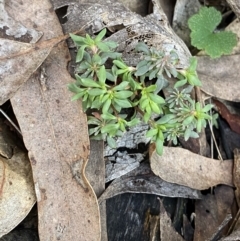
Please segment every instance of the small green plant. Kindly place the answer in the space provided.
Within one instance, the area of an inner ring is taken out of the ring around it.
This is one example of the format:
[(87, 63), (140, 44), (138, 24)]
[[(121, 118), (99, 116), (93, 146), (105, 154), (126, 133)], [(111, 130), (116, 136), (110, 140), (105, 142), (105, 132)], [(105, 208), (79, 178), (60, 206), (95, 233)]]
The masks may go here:
[[(115, 51), (117, 44), (113, 42), (102, 41), (107, 31), (104, 28), (94, 39), (87, 34), (85, 38), (74, 35), (70, 35), (78, 49), (76, 62), (80, 64), (76, 69), (76, 82), (69, 84), (69, 90), (75, 93), (72, 100), (76, 100), (81, 98), (84, 111), (90, 109), (91, 114), (88, 116), (89, 134), (93, 139), (104, 140), (112, 147), (116, 147), (115, 137), (120, 136), (129, 128), (135, 126), (142, 121), (149, 124), (149, 130), (146, 135), (151, 138), (151, 141), (156, 143), (157, 154), (161, 155), (163, 151), (163, 146), (165, 141), (171, 141), (176, 145), (178, 137), (183, 136), (186, 140), (190, 137), (197, 137), (202, 128), (206, 126), (206, 120), (211, 119), (207, 112), (213, 107), (209, 104), (202, 108), (199, 102), (195, 103), (190, 96), (193, 86), (199, 86), (201, 83), (197, 76), (196, 69), (197, 62), (195, 58), (190, 59), (190, 66), (184, 70), (180, 70), (176, 69), (176, 65), (179, 61), (178, 55), (173, 51), (168, 53), (149, 47), (143, 43), (139, 43), (136, 47), (136, 51), (140, 53), (142, 57), (137, 66), (128, 66), (121, 58), (121, 54)], [(170, 97), (164, 98), (158, 94), (163, 88), (167, 88), (169, 77), (173, 77), (177, 80), (174, 88), (168, 89)]]
[(191, 44), (195, 47), (201, 50), (202, 48), (212, 58), (217, 58), (224, 54), (230, 54), (233, 48), (237, 43), (237, 36), (233, 32), (227, 31), (217, 31), (216, 28), (220, 23), (222, 18), (221, 13), (213, 7), (202, 7), (198, 13), (194, 15), (188, 20), (188, 24), (191, 31), (190, 38), (191, 36)]

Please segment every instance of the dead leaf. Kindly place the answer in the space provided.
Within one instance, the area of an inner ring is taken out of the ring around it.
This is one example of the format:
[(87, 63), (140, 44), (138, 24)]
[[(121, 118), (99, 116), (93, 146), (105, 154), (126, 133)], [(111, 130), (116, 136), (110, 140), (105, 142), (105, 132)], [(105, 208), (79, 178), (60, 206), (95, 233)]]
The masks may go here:
[(35, 204), (36, 200), (32, 176), (30, 163), (26, 153), (25, 153), (19, 149), (15, 148), (15, 152), (11, 159), (7, 159), (0, 156), (0, 218), (0, 237), (1, 237), (9, 232), (19, 224), (27, 215), (33, 206)]
[(236, 186), (235, 195), (236, 199), (239, 209), (240, 207), (240, 156), (239, 149), (235, 149), (234, 152), (234, 157), (233, 174), (233, 181), (235, 188)]
[[(224, 234), (224, 228), (231, 218), (231, 208), (234, 198), (234, 193), (233, 188), (225, 186), (219, 186), (214, 189), (214, 194), (208, 194), (204, 196), (202, 200), (197, 200), (195, 206), (195, 213), (196, 215), (195, 220), (195, 224), (194, 241), (211, 240), (218, 240), (215, 236), (221, 236), (226, 235), (226, 228)], [(224, 221), (227, 216), (227, 221)], [(230, 217), (227, 215), (230, 214)], [(221, 227), (219, 230), (219, 226)]]
[(240, 115), (234, 114), (231, 113), (228, 109), (223, 103), (216, 99), (213, 99), (213, 103), (214, 103), (217, 109), (217, 110), (223, 119), (224, 118), (226, 120), (232, 130), (237, 133), (240, 134)]
[[(23, 135), (24, 142), (28, 150), (33, 172), (33, 176), (38, 205), (39, 229), (39, 234), (40, 240), (58, 240), (65, 241), (78, 239), (92, 241), (100, 240), (100, 231), (99, 210), (96, 197), (90, 185), (85, 176), (85, 169), (89, 154), (89, 141), (88, 137), (86, 117), (81, 108), (81, 102), (70, 102), (71, 94), (67, 89), (67, 84), (72, 80), (66, 68), (69, 60), (69, 54), (68, 49), (65, 43), (62, 43), (53, 49), (39, 71), (34, 75), (22, 86), (11, 100), (12, 105)], [(24, 2), (22, 9), (26, 9), (28, 5), (34, 6), (33, 16), (37, 11), (44, 17), (43, 21), (39, 21), (38, 26), (44, 33), (44, 40), (63, 35), (61, 27), (49, 1), (36, 1), (34, 2)]]
[[(5, 0), (1, 0), (0, 5), (0, 11), (1, 15), (0, 24), (0, 37), (18, 41), (25, 42), (36, 43), (42, 35), (42, 33), (37, 31), (33, 28), (28, 28), (22, 25), (19, 21), (20, 20), (16, 21), (11, 15), (10, 16), (6, 10), (7, 4), (5, 7)], [(18, 12), (18, 16), (22, 14), (22, 12)], [(24, 10), (24, 14), (26, 13)]]
[(113, 197), (120, 194), (127, 193), (145, 193), (159, 195), (159, 196), (176, 197), (188, 198), (197, 199), (201, 198), (201, 193), (195, 190), (183, 186), (179, 186), (179, 185), (166, 182), (161, 179), (153, 174), (148, 164), (141, 164), (138, 168), (114, 180), (108, 187), (99, 199), (99, 203), (106, 199)]
[(184, 240), (180, 234), (176, 232), (176, 231), (172, 225), (171, 219), (170, 218), (167, 213), (161, 200), (159, 198), (160, 206), (160, 240), (175, 241), (184, 241)]
[[(237, 45), (233, 50), (232, 55), (225, 56), (221, 56), (221, 58), (217, 59), (212, 59), (207, 56), (197, 56), (198, 62), (197, 70), (199, 77), (202, 82), (202, 86), (201, 89), (206, 93), (212, 96), (222, 99), (233, 101), (240, 101), (240, 97), (239, 78), (240, 78), (239, 71), (237, 71), (240, 59), (240, 40)], [(238, 39), (240, 39), (240, 24), (239, 20), (235, 20), (231, 25), (226, 28), (229, 32), (230, 30), (237, 34)], [(205, 53), (201, 51), (199, 54), (201, 55)]]
[(164, 147), (164, 151), (162, 156), (157, 155), (156, 151), (153, 152), (150, 158), (151, 168), (155, 175), (160, 176), (164, 180), (168, 182), (174, 183), (190, 187), (194, 189), (201, 190), (207, 189), (212, 186), (215, 186), (219, 184), (233, 185), (232, 180), (232, 166), (233, 164), (231, 160), (221, 161), (208, 158), (195, 154), (189, 151), (182, 148)]
[(167, 51), (175, 50), (179, 57), (179, 67), (187, 67), (189, 63), (189, 58), (191, 55), (188, 49), (181, 39), (176, 35), (170, 26), (166, 16), (161, 7), (159, 1), (153, 1), (154, 5), (153, 13), (143, 17), (134, 13), (127, 9), (119, 2), (112, 0), (108, 1), (100, 0), (96, 3), (94, 0), (88, 1), (81, 1), (77, 3), (70, 3), (66, 0), (64, 1), (53, 1), (54, 8), (57, 9), (63, 6), (68, 6), (67, 12), (68, 20), (63, 26), (64, 30), (67, 32), (72, 32), (76, 30), (76, 26), (80, 26), (87, 25), (89, 30), (90, 30), (94, 33), (99, 32), (101, 29), (106, 28), (113, 29), (123, 25), (124, 28), (111, 35), (107, 40), (117, 41), (119, 44), (118, 51), (123, 52), (123, 57), (127, 64), (135, 65), (139, 60), (139, 56), (133, 51), (138, 42), (143, 41), (146, 43), (159, 49), (163, 49)]

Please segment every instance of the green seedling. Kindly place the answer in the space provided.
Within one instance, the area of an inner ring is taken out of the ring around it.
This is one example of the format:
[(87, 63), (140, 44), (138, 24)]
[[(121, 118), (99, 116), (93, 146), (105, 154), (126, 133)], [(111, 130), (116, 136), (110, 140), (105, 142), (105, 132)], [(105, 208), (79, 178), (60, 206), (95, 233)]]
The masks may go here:
[[(123, 135), (125, 131), (141, 122), (149, 123), (149, 130), (146, 136), (151, 138), (151, 141), (156, 143), (156, 148), (158, 155), (162, 154), (165, 141), (170, 141), (177, 145), (178, 137), (183, 136), (186, 140), (190, 137), (198, 138), (198, 134), (206, 125), (206, 121), (210, 119), (208, 112), (212, 107), (212, 105), (207, 105), (203, 107), (198, 103), (191, 99), (190, 93), (193, 87), (201, 85), (196, 72), (196, 67), (197, 63), (195, 58), (190, 59), (190, 66), (186, 69), (177, 69), (176, 66), (179, 61), (178, 55), (174, 51), (168, 52), (160, 51), (154, 48), (149, 48), (146, 44), (141, 43), (136, 46), (136, 51), (142, 56), (137, 66), (128, 66), (121, 57), (121, 54), (116, 51), (117, 43), (103, 40), (107, 30), (102, 30), (95, 38), (88, 35), (85, 37), (70, 35), (78, 48), (76, 75), (76, 82), (69, 84), (69, 90), (75, 93), (72, 100), (81, 99), (84, 111), (91, 110), (88, 119), (90, 137), (94, 139), (107, 141), (108, 145), (112, 147), (116, 147), (115, 137)], [(169, 97), (165, 98), (159, 95), (160, 91), (168, 86), (168, 78), (172, 77), (176, 79), (176, 83), (173, 89), (169, 89)]]

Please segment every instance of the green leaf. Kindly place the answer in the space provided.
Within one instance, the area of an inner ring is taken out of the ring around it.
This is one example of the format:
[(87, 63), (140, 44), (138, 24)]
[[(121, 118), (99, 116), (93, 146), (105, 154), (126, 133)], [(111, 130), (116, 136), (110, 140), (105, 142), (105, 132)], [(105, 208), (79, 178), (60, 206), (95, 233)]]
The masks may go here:
[(105, 120), (116, 120), (116, 116), (113, 115), (107, 112), (105, 113), (104, 113), (100, 116)]
[(165, 102), (164, 98), (163, 98), (156, 94), (149, 93), (149, 96), (151, 100), (158, 104), (164, 104)]
[(158, 124), (163, 124), (167, 123), (171, 120), (175, 118), (175, 115), (173, 114), (167, 114), (163, 116), (157, 121), (155, 122)]
[(137, 65), (137, 70), (135, 74), (135, 76), (141, 76), (147, 73), (149, 69), (147, 65), (142, 65), (144, 66), (139, 67), (139, 65)]
[(76, 93), (82, 92), (83, 90), (84, 89), (77, 87), (79, 86), (75, 86), (77, 85), (73, 83), (69, 84), (68, 85), (68, 89), (73, 92)]
[(174, 88), (178, 88), (181, 87), (187, 83), (187, 79), (181, 79), (183, 80), (179, 80), (175, 83)]
[(79, 93), (73, 96), (71, 99), (73, 101), (77, 100), (82, 97), (82, 96), (86, 93), (82, 92), (80, 93)]
[(88, 45), (82, 45), (79, 49), (77, 53), (76, 59), (76, 63), (81, 62), (81, 61), (83, 58), (84, 53), (85, 49), (87, 46)]
[(188, 117), (184, 119), (183, 124), (183, 125), (187, 126), (194, 120), (194, 116), (192, 115), (188, 116)]
[(107, 137), (107, 142), (109, 146), (109, 147), (114, 148), (116, 148), (117, 147), (116, 142), (112, 137), (108, 136)]
[(117, 60), (113, 60), (113, 63), (118, 67), (122, 69), (125, 69), (129, 67), (123, 62), (124, 61)]
[(113, 131), (117, 130), (119, 128), (119, 124), (117, 123), (115, 124), (107, 124), (101, 128), (101, 133), (111, 133)]
[[(113, 41), (104, 41), (104, 42), (109, 48), (114, 49), (119, 45), (115, 42)], [(118, 55), (118, 57), (122, 55), (119, 53), (113, 53)]]
[(133, 92), (129, 91), (122, 91), (124, 90), (117, 92), (114, 93), (114, 97), (120, 99), (125, 99), (133, 95)]
[(106, 70), (104, 64), (103, 67), (102, 65), (97, 73), (98, 78), (100, 83), (103, 84), (105, 84), (106, 78)]
[(126, 99), (119, 99), (115, 98), (113, 99), (116, 104), (123, 108), (128, 108), (132, 107), (131, 103)]
[(87, 40), (83, 37), (79, 36), (69, 33), (71, 34), (69, 34), (71, 38), (77, 46), (85, 44), (85, 40)]
[(96, 36), (95, 41), (96, 42), (97, 42), (101, 41), (106, 34), (106, 28), (105, 28)]
[(219, 57), (223, 54), (230, 54), (233, 48), (237, 43), (237, 39), (236, 35), (232, 32), (222, 31), (224, 32), (214, 32), (216, 28), (220, 23), (222, 18), (220, 12), (213, 7), (202, 7), (198, 13), (194, 15), (188, 20), (188, 24), (191, 31), (190, 37), (191, 37), (191, 44), (199, 49), (205, 49), (206, 53), (210, 55), (210, 57), (215, 58)]
[(158, 105), (152, 101), (150, 101), (150, 104), (152, 111), (158, 114), (162, 113), (161, 112), (161, 111)]
[(163, 153), (163, 141), (162, 140), (158, 138), (156, 141), (156, 150), (157, 154), (161, 156)]
[(126, 89), (126, 87), (130, 85), (129, 84), (127, 81), (124, 81), (114, 87), (113, 90), (117, 91)]
[(95, 44), (97, 45), (97, 46), (101, 51), (106, 52), (110, 51), (110, 50), (107, 44), (103, 42), (99, 42)]
[(202, 110), (203, 112), (207, 112), (211, 110), (214, 106), (211, 104), (207, 104)]
[(146, 137), (151, 137), (149, 138), (156, 136), (158, 132), (158, 129), (151, 129), (146, 133)]
[(96, 87), (97, 88), (101, 87), (98, 83), (93, 80), (89, 78), (81, 78), (81, 84), (86, 87)]
[(150, 51), (148, 47), (145, 43), (141, 42), (137, 44), (135, 48), (137, 51), (147, 53), (145, 54), (150, 54)]
[(109, 110), (111, 104), (111, 100), (109, 99), (107, 99), (105, 103), (103, 105), (102, 111), (103, 113), (107, 113)]
[(88, 89), (88, 94), (92, 96), (98, 96), (103, 94), (106, 93), (106, 90), (102, 89), (94, 88), (89, 90)]
[(127, 122), (127, 126), (131, 127), (135, 126), (140, 123), (140, 120), (137, 118), (132, 119), (131, 121)]

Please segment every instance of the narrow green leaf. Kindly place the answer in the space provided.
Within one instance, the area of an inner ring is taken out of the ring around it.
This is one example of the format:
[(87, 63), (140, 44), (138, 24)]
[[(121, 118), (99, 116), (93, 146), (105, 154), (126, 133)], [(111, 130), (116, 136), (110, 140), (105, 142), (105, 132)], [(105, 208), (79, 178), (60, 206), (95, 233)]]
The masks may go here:
[(86, 87), (95, 87), (98, 88), (102, 86), (100, 85), (95, 81), (89, 78), (81, 78), (82, 85)]
[(75, 95), (70, 99), (73, 101), (78, 100), (80, 98), (84, 95), (84, 92), (80, 92), (82, 93), (79, 93)]
[(107, 137), (107, 142), (109, 146), (109, 147), (114, 148), (116, 148), (117, 147), (116, 142), (112, 137), (108, 136)]
[(101, 128), (101, 133), (109, 133), (113, 131), (114, 129), (114, 131), (118, 129), (119, 128), (119, 124), (117, 123), (113, 124), (107, 124)]
[[(109, 48), (114, 49), (118, 46), (118, 43), (117, 43), (113, 41), (104, 41), (104, 42)], [(119, 53), (115, 53), (118, 54), (118, 58), (120, 54), (121, 57), (121, 54)]]
[(148, 47), (145, 43), (141, 42), (137, 44), (135, 48), (135, 50), (140, 51), (138, 52), (143, 52), (147, 54), (151, 53), (150, 52)]
[(107, 99), (105, 103), (103, 105), (102, 112), (104, 113), (108, 112), (111, 104), (111, 100), (109, 99)]
[(197, 132), (199, 132), (200, 133), (202, 129), (202, 121), (203, 120), (199, 119), (197, 121), (197, 127), (196, 125)]
[(194, 116), (192, 115), (188, 116), (188, 117), (184, 119), (183, 124), (183, 125), (187, 126), (194, 120)]
[(150, 101), (150, 104), (152, 111), (158, 114), (162, 113), (161, 112), (161, 111), (158, 105), (152, 101)]
[(123, 108), (128, 108), (132, 107), (131, 103), (126, 99), (119, 99), (115, 98), (113, 99), (116, 104)]
[(156, 150), (157, 154), (161, 156), (163, 153), (163, 141), (159, 139), (157, 139), (156, 142)]
[(147, 131), (146, 136), (147, 137), (151, 138), (152, 137), (157, 135), (158, 131), (158, 129), (149, 129), (151, 130)]
[(163, 98), (160, 96), (156, 94), (149, 93), (149, 96), (151, 100), (158, 104), (164, 104), (165, 102), (164, 98)]
[(104, 64), (103, 67), (102, 65), (97, 73), (98, 78), (100, 83), (103, 84), (105, 84), (106, 78), (106, 70)]
[(87, 46), (88, 45), (82, 45), (78, 50), (76, 58), (76, 63), (81, 62), (82, 61), (85, 49)]
[(83, 37), (79, 36), (69, 33), (71, 34), (69, 34), (71, 38), (77, 46), (81, 46), (81, 45), (85, 44), (85, 40), (87, 40)]
[(148, 71), (148, 67), (149, 66), (145, 65), (141, 67), (138, 67), (137, 65), (137, 71), (135, 72), (135, 76), (141, 76), (147, 73)]
[(91, 89), (88, 91), (88, 93), (89, 95), (94, 96), (98, 96), (103, 94), (106, 93), (106, 90), (102, 89), (95, 88)]
[(146, 88), (145, 89), (146, 92), (152, 92), (156, 90), (156, 85), (151, 85)]
[(117, 92), (114, 93), (114, 97), (120, 99), (125, 99), (133, 95), (133, 92), (129, 91), (122, 91), (124, 90)]
[(207, 104), (202, 110), (203, 112), (207, 112), (211, 110), (214, 106), (211, 104)]
[(113, 115), (107, 112), (105, 113), (104, 113), (100, 116), (105, 120), (116, 120), (117, 119), (116, 116)]
[(114, 87), (113, 90), (117, 91), (127, 89), (125, 88), (129, 86), (129, 82), (125, 81), (122, 82)]
[(109, 47), (108, 46), (108, 45), (103, 42), (100, 42), (96, 43), (97, 46), (101, 51), (106, 52), (110, 51)]
[(163, 116), (157, 121), (155, 122), (158, 124), (163, 124), (168, 123), (168, 122), (176, 117), (174, 114), (167, 114)]
[(181, 79), (183, 80), (179, 80), (175, 83), (174, 88), (178, 88), (183, 86), (187, 83), (187, 79)]
[(127, 126), (131, 127), (135, 126), (140, 123), (140, 120), (137, 118), (132, 119), (131, 121), (127, 122)]
[(129, 67), (123, 62), (124, 61), (117, 60), (113, 60), (113, 63), (118, 67), (122, 69), (125, 69)]
[(102, 31), (96, 36), (95, 41), (96, 42), (97, 42), (101, 41), (106, 34), (106, 28), (102, 29), (104, 30), (100, 30)]

